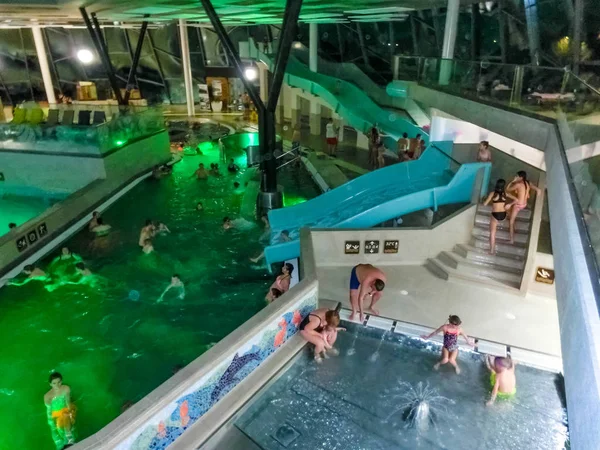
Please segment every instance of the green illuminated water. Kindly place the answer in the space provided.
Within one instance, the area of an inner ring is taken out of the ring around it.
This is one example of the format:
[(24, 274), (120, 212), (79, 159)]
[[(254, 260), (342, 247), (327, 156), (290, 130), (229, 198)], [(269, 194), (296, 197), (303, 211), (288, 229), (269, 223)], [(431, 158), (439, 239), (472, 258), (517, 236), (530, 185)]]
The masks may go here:
[(14, 223), (19, 226), (41, 213), (50, 207), (53, 202), (48, 199), (33, 197), (25, 197), (7, 196), (0, 199), (0, 236), (9, 231), (9, 223)]
[[(65, 384), (70, 385), (78, 408), (77, 428), (80, 439), (97, 431), (118, 415), (125, 400), (137, 401), (172, 375), (175, 366), (189, 363), (262, 308), (264, 295), (271, 281), (264, 269), (251, 266), (247, 259), (261, 251), (258, 239), (263, 230), (259, 226), (246, 230), (221, 230), (223, 216), (237, 218), (242, 194), (233, 192), (233, 181), (242, 177), (223, 173), (223, 177), (200, 181), (190, 178), (200, 161), (208, 165), (219, 157), (217, 150), (200, 157), (187, 157), (175, 166), (173, 176), (164, 179), (144, 181), (112, 206), (102, 217), (114, 230), (104, 244), (94, 243), (88, 232), (82, 231), (65, 244), (82, 256), (96, 276), (91, 285), (60, 285), (56, 276), (51, 287), (35, 280), (21, 287), (8, 286), (0, 289), (0, 340), (3, 344), (0, 360), (2, 371), (0, 386), (0, 449), (50, 450), (54, 448), (46, 422), (43, 395), (48, 390), (47, 377), (55, 369), (63, 374)], [(146, 218), (164, 221), (173, 234), (154, 238), (155, 254), (143, 255), (137, 244), (140, 229)], [(292, 198), (309, 198), (318, 194), (306, 173), (281, 172), (280, 180)], [(163, 303), (155, 302), (176, 271), (186, 284), (186, 298), (182, 300), (167, 294)], [(140, 291), (139, 301), (128, 300), (130, 290)], [(195, 208), (198, 201), (203, 202), (205, 210), (199, 213)], [(38, 265), (45, 270), (52, 257)]]

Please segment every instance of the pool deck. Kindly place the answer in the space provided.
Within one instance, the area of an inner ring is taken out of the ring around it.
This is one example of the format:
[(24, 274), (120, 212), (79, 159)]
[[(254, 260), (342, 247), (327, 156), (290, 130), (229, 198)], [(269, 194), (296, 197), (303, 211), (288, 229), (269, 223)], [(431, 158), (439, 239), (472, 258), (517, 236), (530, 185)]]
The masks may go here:
[[(523, 349), (560, 357), (561, 349), (557, 307), (554, 299), (530, 294), (523, 296), (497, 291), (474, 285), (457, 283), (440, 279), (431, 273), (423, 266), (382, 266), (388, 281), (383, 297), (377, 304), (381, 317), (397, 320), (435, 329), (445, 322), (451, 313), (461, 316), (465, 332), (477, 338)], [(349, 308), (348, 286), (351, 267), (316, 267), (320, 299), (341, 302), (344, 308)]]

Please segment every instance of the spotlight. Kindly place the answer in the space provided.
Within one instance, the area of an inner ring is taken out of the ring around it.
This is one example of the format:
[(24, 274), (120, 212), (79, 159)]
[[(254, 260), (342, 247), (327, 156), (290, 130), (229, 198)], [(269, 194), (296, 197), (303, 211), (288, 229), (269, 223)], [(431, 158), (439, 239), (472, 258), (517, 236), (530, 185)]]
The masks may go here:
[(256, 69), (252, 67), (248, 67), (250, 68), (246, 68), (244, 72), (244, 75), (247, 80), (252, 81), (256, 79), (258, 74), (257, 73)]
[(87, 64), (91, 63), (94, 59), (94, 55), (93, 54), (90, 50), (86, 49), (80, 49), (77, 53), (77, 57), (82, 63)]

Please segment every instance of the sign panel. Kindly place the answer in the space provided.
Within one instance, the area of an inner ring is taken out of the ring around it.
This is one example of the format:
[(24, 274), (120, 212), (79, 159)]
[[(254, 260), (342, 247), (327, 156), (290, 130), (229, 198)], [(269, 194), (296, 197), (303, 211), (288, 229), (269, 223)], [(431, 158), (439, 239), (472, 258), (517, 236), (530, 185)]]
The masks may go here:
[(26, 236), (22, 236), (16, 240), (16, 245), (19, 252), (21, 252), (26, 249), (28, 245)]
[(40, 224), (39, 224), (37, 228), (38, 234), (40, 238), (44, 237), (48, 232), (47, 226), (46, 226), (45, 222)]
[(364, 253), (367, 254), (374, 254), (379, 253), (380, 240), (369, 240), (365, 242), (365, 248)]
[(536, 270), (536, 272), (535, 281), (546, 284), (553, 284), (555, 279), (555, 271), (552, 269), (540, 267), (539, 266)]
[(344, 253), (347, 254), (359, 254), (360, 252), (360, 241), (345, 241)]
[(27, 238), (29, 242), (29, 244), (31, 244), (35, 243), (38, 239), (37, 231), (34, 229), (32, 230), (30, 230), (27, 234)]
[(399, 245), (399, 241), (397, 240), (385, 240), (384, 243), (384, 253), (398, 253)]

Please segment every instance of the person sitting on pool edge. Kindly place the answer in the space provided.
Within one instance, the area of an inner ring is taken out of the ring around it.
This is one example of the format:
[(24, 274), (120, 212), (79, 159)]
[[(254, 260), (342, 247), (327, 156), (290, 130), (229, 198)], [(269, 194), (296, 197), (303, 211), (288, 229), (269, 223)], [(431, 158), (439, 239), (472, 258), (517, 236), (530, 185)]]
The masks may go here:
[(360, 264), (352, 268), (350, 280), (349, 294), (352, 312), (348, 320), (353, 321), (357, 312), (359, 312), (360, 322), (364, 322), (363, 305), (364, 297), (371, 296), (371, 303), (367, 311), (375, 315), (379, 315), (379, 311), (374, 308), (375, 303), (380, 299), (382, 295), (381, 291), (385, 288), (386, 277), (384, 272), (370, 264)]
[(487, 407), (493, 405), (496, 399), (512, 399), (516, 394), (516, 381), (515, 370), (516, 362), (514, 362), (510, 356), (506, 357), (493, 357), (489, 355), (486, 358), (486, 365), (490, 372), (490, 382), (492, 389), (490, 400), (486, 402)]
[(94, 228), (98, 226), (98, 219), (100, 218), (99, 213), (98, 211), (94, 211), (92, 214), (92, 218), (89, 223), (88, 225), (88, 229), (92, 232)]
[(233, 157), (232, 159), (231, 157), (230, 162), (227, 168), (228, 172), (232, 173), (236, 173), (239, 171), (239, 167), (235, 164)]
[(305, 317), (299, 326), (300, 334), (306, 341), (314, 345), (314, 359), (316, 363), (321, 363), (323, 359), (323, 355), (329, 353), (335, 356), (339, 354), (339, 351), (333, 347), (337, 337), (332, 335), (327, 344), (323, 338), (322, 333), (326, 326), (338, 327), (340, 321), (340, 317), (338, 311), (325, 308), (321, 308), (313, 311)]
[(42, 278), (47, 277), (47, 274), (43, 270), (38, 268), (33, 265), (27, 265), (23, 268), (23, 272), (31, 279), (36, 278)]

